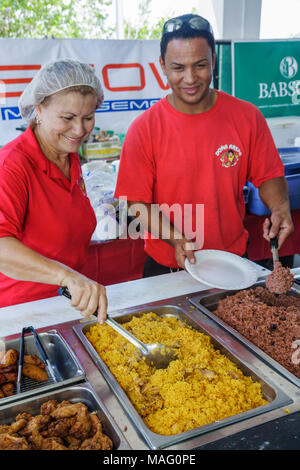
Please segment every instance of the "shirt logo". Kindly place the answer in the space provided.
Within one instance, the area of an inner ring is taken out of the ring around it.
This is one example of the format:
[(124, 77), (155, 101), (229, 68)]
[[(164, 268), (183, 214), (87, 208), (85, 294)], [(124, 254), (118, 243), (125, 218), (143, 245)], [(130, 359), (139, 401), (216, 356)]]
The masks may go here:
[(232, 144), (224, 144), (219, 147), (215, 154), (220, 160), (222, 164), (222, 167), (228, 168), (230, 167), (234, 167), (238, 162), (242, 154), (241, 150), (236, 145)]
[(77, 181), (77, 183), (79, 186), (81, 190), (85, 197), (86, 196), (87, 198), (87, 193), (84, 180), (82, 176), (82, 174)]

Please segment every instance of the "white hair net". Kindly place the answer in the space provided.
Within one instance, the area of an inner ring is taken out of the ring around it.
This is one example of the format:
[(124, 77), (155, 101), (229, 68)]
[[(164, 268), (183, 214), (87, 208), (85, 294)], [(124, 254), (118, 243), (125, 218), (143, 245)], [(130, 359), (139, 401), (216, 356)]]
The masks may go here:
[(101, 106), (104, 98), (103, 91), (100, 81), (96, 75), (94, 70), (90, 65), (71, 59), (60, 59), (47, 63), (39, 70), (32, 80), (24, 90), (19, 100), (19, 107), (21, 115), (26, 121), (31, 121), (36, 117), (35, 105), (42, 103), (45, 98), (67, 88), (84, 85), (89, 86), (95, 90), (97, 95), (97, 107)]

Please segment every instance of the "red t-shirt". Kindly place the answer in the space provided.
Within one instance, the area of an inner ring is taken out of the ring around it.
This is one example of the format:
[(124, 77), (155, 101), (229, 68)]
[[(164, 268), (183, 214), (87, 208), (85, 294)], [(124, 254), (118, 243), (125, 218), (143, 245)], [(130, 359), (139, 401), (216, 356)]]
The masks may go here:
[[(264, 117), (254, 105), (218, 91), (217, 101), (211, 109), (199, 114), (187, 114), (178, 111), (171, 106), (165, 97), (140, 115), (130, 126), (123, 145), (115, 194), (115, 198), (126, 197), (128, 201), (139, 201), (150, 203), (176, 205), (177, 215), (164, 208), (163, 211), (180, 231), (191, 238), (197, 233), (197, 248), (222, 250), (241, 255), (245, 254), (248, 234), (243, 225), (245, 210), (243, 190), (246, 180), (251, 181), (257, 188), (266, 180), (284, 175), (284, 168)], [(173, 248), (163, 240), (156, 239), (146, 233), (145, 246), (146, 252), (159, 263), (171, 267), (177, 267)], [(181, 218), (177, 207), (181, 206)], [(191, 208), (191, 220), (188, 215)]]
[[(87, 197), (78, 154), (70, 154), (70, 182), (63, 174), (56, 165), (46, 158), (40, 148), (30, 127), (23, 133), (0, 150), (0, 237), (14, 237), (33, 250), (46, 257), (64, 264), (75, 270), (80, 270), (85, 261), (90, 240), (96, 225), (96, 220), (94, 212)], [(9, 278), (0, 272), (0, 307), (21, 303), (57, 295), (57, 286), (40, 283), (19, 281)]]

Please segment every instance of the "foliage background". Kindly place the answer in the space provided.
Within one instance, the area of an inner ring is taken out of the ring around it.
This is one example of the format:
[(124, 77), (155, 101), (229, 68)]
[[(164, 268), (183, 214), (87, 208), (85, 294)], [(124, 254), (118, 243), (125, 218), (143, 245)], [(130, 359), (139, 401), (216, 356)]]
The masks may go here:
[[(11, 38), (70, 38), (103, 39), (115, 38), (115, 28), (108, 25), (112, 23), (108, 21), (111, 12), (112, 0), (0, 0), (0, 37)], [(134, 25), (127, 21), (124, 26), (125, 39), (159, 39), (165, 18), (161, 18), (156, 25), (149, 26), (149, 20), (151, 0), (141, 0), (139, 4), (139, 25)]]

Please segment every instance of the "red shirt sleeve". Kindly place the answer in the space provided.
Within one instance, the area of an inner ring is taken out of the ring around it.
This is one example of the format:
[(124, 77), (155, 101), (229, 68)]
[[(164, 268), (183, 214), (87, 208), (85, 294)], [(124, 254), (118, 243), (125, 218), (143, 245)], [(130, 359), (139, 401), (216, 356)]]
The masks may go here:
[(25, 176), (15, 164), (11, 162), (8, 166), (5, 162), (0, 165), (0, 237), (12, 236), (18, 238), (18, 236), (22, 230), (23, 224), (25, 217), (28, 199), (28, 191), (26, 185), (26, 180)]
[(126, 135), (122, 149), (115, 193), (115, 198), (120, 198), (126, 196), (128, 201), (140, 201), (148, 203), (153, 202), (153, 196), (155, 180), (155, 163), (152, 152), (152, 146), (149, 128), (142, 114), (131, 125)]
[(265, 119), (261, 112), (257, 108), (256, 113), (256, 126), (253, 130), (254, 135), (252, 141), (250, 151), (248, 167), (248, 175), (247, 179), (254, 184), (255, 187), (259, 187), (263, 182), (273, 178), (284, 176), (284, 167), (274, 142), (271, 132)]

